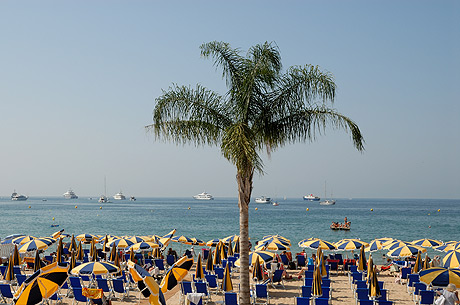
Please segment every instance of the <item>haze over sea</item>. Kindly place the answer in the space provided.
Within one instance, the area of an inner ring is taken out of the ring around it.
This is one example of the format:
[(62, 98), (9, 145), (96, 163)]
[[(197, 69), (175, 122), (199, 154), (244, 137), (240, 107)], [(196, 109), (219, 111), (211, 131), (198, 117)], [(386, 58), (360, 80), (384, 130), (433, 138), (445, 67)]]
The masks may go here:
[[(125, 235), (163, 235), (176, 228), (176, 234), (199, 238), (205, 241), (239, 233), (239, 212), (236, 198), (217, 198), (211, 201), (198, 201), (191, 198), (138, 198), (134, 202), (127, 200), (103, 204), (97, 202), (97, 198), (81, 198), (74, 200), (52, 197), (30, 198), (26, 201), (12, 201), (4, 196), (0, 201), (2, 209), (0, 227), (0, 237), (19, 233), (37, 236), (47, 236), (60, 229), (65, 229), (65, 233), (77, 235), (83, 233)], [(359, 238), (366, 241), (381, 237), (391, 237), (408, 241), (424, 238), (431, 238), (447, 241), (460, 239), (459, 216), (460, 199), (337, 199), (337, 204), (333, 206), (320, 206), (318, 202), (305, 201), (300, 198), (277, 199), (279, 206), (251, 203), (249, 211), (250, 222), (249, 235), (253, 243), (268, 234), (279, 234), (290, 239), (293, 245), (292, 252), (298, 252), (297, 242), (304, 238), (315, 237), (334, 242), (344, 238)], [(351, 231), (335, 231), (328, 229), (332, 221), (343, 222), (345, 215), (351, 223)], [(59, 227), (51, 227), (51, 224), (59, 224)], [(172, 244), (179, 249), (180, 245)], [(434, 255), (432, 250), (428, 253)]]

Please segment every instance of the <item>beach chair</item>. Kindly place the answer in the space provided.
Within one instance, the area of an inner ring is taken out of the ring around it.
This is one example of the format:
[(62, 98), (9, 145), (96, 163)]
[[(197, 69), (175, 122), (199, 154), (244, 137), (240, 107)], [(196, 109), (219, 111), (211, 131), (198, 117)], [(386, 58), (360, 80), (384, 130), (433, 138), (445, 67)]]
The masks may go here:
[(172, 266), (176, 261), (176, 259), (174, 255), (167, 255), (166, 258), (166, 262), (168, 266)]
[(297, 264), (297, 269), (301, 268), (306, 266), (306, 260), (304, 255), (302, 254), (300, 254), (296, 256)]
[(400, 269), (401, 275), (401, 282), (399, 283), (404, 284), (403, 281), (404, 280), (406, 280), (407, 282), (408, 277), (411, 272), (411, 267), (404, 267)]
[(2, 298), (4, 302), (4, 303), (8, 303), (7, 299), (12, 301), (14, 297), (10, 284), (0, 284), (0, 293)]
[(308, 297), (296, 297), (296, 300), (295, 305), (310, 305), (310, 298)]
[(165, 270), (164, 261), (163, 259), (154, 259), (155, 265), (159, 269), (160, 273), (164, 274)]
[(322, 281), (321, 287), (325, 287), (330, 288), (331, 286), (331, 281), (332, 280), (328, 279), (323, 278)]
[(415, 282), (414, 285), (413, 298), (414, 302), (418, 302), (418, 301), (420, 297), (420, 291), (425, 290), (427, 290), (427, 285), (425, 283), (419, 282)]
[(205, 295), (206, 296), (205, 303), (206, 305), (210, 299), (211, 301), (211, 296), (208, 289), (208, 285), (207, 282), (195, 282), (194, 284), (195, 288), (195, 292), (197, 293), (201, 293)]
[(27, 276), (27, 275), (20, 274), (16, 274), (17, 287), (18, 286), (19, 286), (26, 280)]
[(307, 270), (310, 271), (314, 271), (314, 267), (316, 266), (313, 265), (307, 265)]
[(329, 305), (329, 298), (315, 298), (314, 300), (314, 304), (317, 305)]
[(350, 265), (349, 264), (348, 269), (350, 273), (357, 272), (358, 272), (357, 267), (356, 265)]
[(96, 278), (97, 286), (100, 290), (101, 288), (103, 292), (108, 293), (108, 297), (109, 301), (112, 297), (113, 295), (113, 289), (109, 287), (108, 280), (105, 278)]
[(304, 286), (312, 286), (313, 278), (305, 278), (304, 281)]
[(224, 270), (225, 272), (224, 268), (219, 267), (215, 267), (217, 268), (214, 268), (214, 271), (217, 276), (218, 279), (221, 280), (223, 279), (224, 275)]
[(234, 267), (234, 264), (237, 259), (237, 258), (233, 256), (229, 256), (231, 257), (228, 257), (228, 261), (231, 263), (231, 267)]
[(328, 287), (321, 287), (322, 289), (322, 297), (320, 298), (325, 298), (330, 299), (331, 297), (331, 289)]
[(208, 287), (210, 291), (216, 294), (219, 292), (220, 288), (219, 284), (218, 286), (217, 275), (213, 274), (206, 274), (205, 277), (207, 284), (208, 282)]
[(48, 300), (56, 301), (55, 302), (55, 304), (60, 303), (62, 303), (62, 298), (58, 293), (57, 291), (56, 293), (54, 293), (47, 301), (46, 299), (44, 303), (47, 303), (48, 305)]
[(269, 299), (268, 286), (265, 284), (257, 284), (255, 285), (254, 296), (254, 304), (269, 304)]
[(313, 278), (313, 272), (315, 271), (306, 270), (305, 273), (305, 278)]
[(311, 296), (311, 294), (312, 286), (301, 286), (301, 297), (306, 297), (310, 298)]
[(238, 305), (238, 300), (237, 293), (231, 292), (225, 292), (224, 297), (224, 304), (227, 305)]
[(394, 303), (393, 301), (383, 300), (379, 301), (377, 301), (377, 304), (380, 305), (393, 305)]
[(69, 276), (68, 278), (70, 282), (70, 286), (73, 291), (76, 287), (78, 290), (78, 288), (82, 289), (83, 288), (80, 277)]
[(182, 281), (181, 283), (180, 281), (181, 289), (180, 300), (180, 304), (184, 304), (182, 303), (185, 302), (187, 295), (188, 294), (193, 292), (192, 287), (192, 283), (188, 281)]
[(278, 269), (277, 271), (276, 269), (270, 281), (273, 288), (275, 288), (274, 284), (276, 283), (282, 285), (283, 288), (285, 288), (283, 278), (283, 274), (284, 270), (282, 270)]
[(289, 268), (289, 261), (288, 257), (284, 254), (280, 254), (280, 256), (282, 263), (283, 264), (285, 268)]
[(376, 299), (377, 300), (387, 300), (388, 295), (388, 291), (385, 289), (380, 289), (381, 296)]
[(329, 266), (329, 270), (332, 271), (336, 271), (337, 276), (338, 274), (339, 267), (338, 263), (339, 265), (339, 260), (333, 259), (328, 259), (327, 261)]
[(359, 288), (355, 290), (355, 297), (357, 301), (364, 300), (369, 300), (369, 290), (366, 288)]
[(73, 294), (74, 298), (73, 299), (72, 304), (78, 304), (78, 302), (82, 302), (86, 303), (88, 302), (88, 298), (83, 295), (82, 292), (82, 288), (74, 288), (73, 290)]
[(125, 299), (125, 297), (128, 297), (129, 295), (129, 289), (125, 287), (124, 282), (122, 279), (112, 279), (112, 285), (114, 293), (117, 293), (122, 295), (120, 299), (120, 296), (119, 298), (121, 301)]
[(0, 267), (0, 271), (3, 278), (4, 276), (8, 266), (1, 265)]
[(410, 293), (412, 293), (414, 289), (414, 284), (419, 281), (420, 278), (418, 273), (408, 274), (407, 291)]
[(357, 280), (354, 285), (355, 285), (355, 289), (363, 288), (367, 288), (367, 282), (364, 280)]
[(359, 300), (357, 301), (359, 305), (374, 305), (374, 301), (372, 300), (368, 300), (370, 299), (366, 300), (362, 299), (363, 300)]
[(14, 266), (13, 269), (13, 273), (14, 275), (21, 274), (21, 267), (19, 266)]

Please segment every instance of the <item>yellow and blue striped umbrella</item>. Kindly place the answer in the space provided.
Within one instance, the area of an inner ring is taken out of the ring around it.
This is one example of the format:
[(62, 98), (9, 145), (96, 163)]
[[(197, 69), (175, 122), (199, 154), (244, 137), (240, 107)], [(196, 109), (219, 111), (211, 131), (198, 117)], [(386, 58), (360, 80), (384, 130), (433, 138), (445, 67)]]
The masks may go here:
[(163, 249), (167, 247), (176, 231), (176, 229), (174, 229), (167, 234), (160, 238), (159, 241), (162, 245), (163, 243)]
[(11, 254), (8, 261), (8, 265), (4, 275), (3, 276), (5, 281), (10, 282), (14, 280), (14, 273), (13, 269), (14, 269), (13, 261), (13, 257)]
[(335, 244), (337, 250), (354, 250), (362, 248), (360, 247), (362, 246), (367, 247), (369, 244), (365, 242), (358, 239), (344, 239), (336, 243)]
[(165, 299), (163, 294), (159, 287), (159, 286), (150, 274), (144, 269), (140, 266), (129, 260), (128, 264), (128, 268), (133, 280), (137, 282), (139, 290), (144, 297), (149, 298), (149, 305), (166, 305)]
[(416, 260), (413, 268), (412, 273), (418, 273), (422, 268), (421, 252), (419, 251), (417, 254)]
[(261, 267), (259, 260), (256, 260), (253, 267), (252, 277), (257, 281), (259, 281), (263, 280), (263, 277)]
[(37, 239), (37, 237), (32, 236), (28, 235), (26, 236), (22, 236), (15, 238), (12, 239), (12, 243), (22, 245), (26, 243), (35, 239)]
[(108, 274), (118, 273), (120, 270), (116, 265), (106, 262), (88, 262), (80, 265), (71, 270), (71, 273), (75, 275), (86, 275), (93, 274), (97, 275)]
[(13, 251), (13, 265), (15, 266), (19, 266), (21, 263), (21, 259), (19, 253), (17, 244), (16, 243)]
[(369, 298), (374, 300), (380, 297), (381, 295), (380, 287), (379, 286), (377, 277), (377, 273), (374, 266), (371, 272), (371, 275), (369, 281)]
[(444, 243), (441, 241), (432, 239), (424, 238), (426, 239), (421, 239), (412, 241), (411, 243), (414, 245), (425, 247), (433, 247), (442, 245)]
[(362, 245), (360, 249), (359, 260), (358, 259), (357, 270), (361, 272), (362, 272), (366, 269), (367, 263), (367, 262), (364, 250), (364, 245)]
[(213, 239), (207, 242), (206, 245), (210, 247), (214, 247), (218, 245), (221, 241), (220, 239), (216, 238), (217, 239)]
[(263, 242), (259, 242), (255, 248), (256, 251), (262, 251), (266, 250), (277, 251), (286, 251), (290, 250), (290, 247), (279, 242), (274, 240), (270, 241), (266, 240), (268, 241)]
[(315, 267), (313, 274), (313, 279), (312, 284), (311, 293), (313, 297), (319, 297), (323, 295), (321, 284), (322, 284), (322, 280), (320, 268), (321, 268), (320, 265), (316, 264)]
[(317, 251), (315, 264), (320, 267), (319, 268), (320, 276), (323, 277), (327, 276), (327, 272), (324, 259), (324, 256), (321, 248), (318, 248)]
[(231, 235), (226, 237), (222, 239), (221, 239), (223, 243), (229, 243), (235, 241), (239, 239), (239, 236), (237, 235)]
[(212, 251), (209, 251), (206, 264), (206, 271), (211, 272), (214, 270), (214, 266), (213, 262)]
[(190, 238), (183, 235), (179, 235), (181, 236), (175, 236), (171, 238), (171, 241), (180, 243), (190, 245), (192, 245), (194, 241)]
[(132, 245), (125, 249), (127, 251), (132, 249), (135, 251), (150, 251), (154, 249), (154, 248), (158, 248), (159, 246), (158, 244), (151, 242), (139, 242)]
[(193, 242), (193, 245), (204, 246), (207, 244), (202, 240), (197, 238), (191, 238)]
[(203, 280), (205, 278), (204, 275), (202, 264), (201, 256), (201, 252), (198, 256), (197, 262), (195, 275), (195, 279), (198, 279)]
[(419, 252), (425, 253), (427, 251), (425, 248), (417, 246), (409, 245), (404, 245), (406, 246), (399, 247), (392, 250), (387, 253), (387, 256), (392, 257), (405, 257), (415, 255)]
[(457, 288), (460, 288), (460, 269), (450, 269), (442, 267), (433, 267), (419, 272), (420, 277), (420, 281), (425, 283), (428, 285), (436, 286), (445, 287), (450, 283), (455, 284)]
[(163, 293), (172, 289), (185, 277), (191, 268), (193, 264), (193, 258), (188, 258), (187, 256), (183, 256), (169, 268), (161, 282), (160, 286)]
[(128, 240), (129, 239), (119, 238), (121, 239), (116, 239), (112, 241), (108, 244), (109, 247), (113, 247), (114, 246), (118, 248), (126, 248), (134, 244), (132, 241)]
[(396, 240), (393, 238), (384, 237), (382, 238), (378, 238), (374, 240), (377, 241), (381, 243), (383, 247), (384, 246), (385, 246), (391, 243)]
[(408, 245), (412, 245), (411, 243), (399, 240), (396, 240), (390, 243), (385, 245), (383, 249), (387, 250), (391, 250)]
[(262, 238), (263, 241), (273, 239), (278, 240), (284, 244), (291, 246), (291, 241), (288, 239), (280, 235), (267, 235)]
[(219, 244), (215, 247), (213, 255), (213, 264), (216, 265), (221, 265), (221, 259), (222, 261), (221, 254), (221, 247), (222, 243), (220, 241)]
[(460, 250), (454, 250), (447, 252), (447, 253), (443, 259), (442, 261), (443, 263), (443, 267), (450, 268), (460, 268)]
[(428, 255), (426, 252), (425, 257), (425, 258), (422, 265), (422, 270), (426, 270), (426, 269), (430, 268), (429, 257), (428, 259)]
[(374, 271), (374, 267), (372, 255), (369, 256), (369, 257), (367, 269), (367, 278), (368, 284), (372, 276), (372, 272)]
[(336, 248), (334, 244), (327, 241), (315, 238), (316, 239), (303, 240), (302, 243), (299, 243), (299, 247), (303, 248), (318, 249), (319, 246), (322, 250), (335, 250)]
[(434, 247), (432, 248), (439, 251), (449, 252), (448, 251), (456, 250), (460, 250), (460, 242), (454, 242), (450, 243), (446, 243), (446, 244)]
[(229, 264), (227, 264), (225, 268), (224, 275), (222, 283), (221, 288), (222, 291), (227, 292), (233, 291), (233, 286), (231, 278), (231, 276), (229, 268)]
[(369, 243), (369, 246), (365, 247), (365, 252), (372, 252), (380, 250), (383, 248), (383, 245), (381, 241), (376, 239)]
[[(251, 265), (253, 265), (257, 262), (255, 261), (259, 261), (259, 263), (269, 262), (274, 259), (275, 253), (266, 251), (256, 251), (254, 252), (250, 252), (249, 255), (249, 264)], [(235, 261), (235, 265), (238, 266), (240, 266), (240, 259), (239, 259)]]
[(98, 239), (99, 238), (95, 235), (91, 234), (80, 234), (75, 237), (78, 241), (82, 241), (81, 242), (86, 244), (89, 243), (94, 239)]
[(17, 250), (21, 253), (24, 253), (34, 251), (47, 249), (49, 245), (46, 242), (39, 239), (33, 239), (35, 240), (30, 240), (29, 242), (22, 244), (22, 246)]

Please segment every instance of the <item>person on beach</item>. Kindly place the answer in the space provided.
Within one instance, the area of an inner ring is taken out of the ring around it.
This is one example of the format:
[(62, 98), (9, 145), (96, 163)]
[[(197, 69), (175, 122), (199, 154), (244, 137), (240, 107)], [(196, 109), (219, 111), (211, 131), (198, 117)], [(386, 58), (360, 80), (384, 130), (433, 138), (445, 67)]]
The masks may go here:
[(451, 283), (450, 282), (446, 288), (441, 291), (436, 291), (437, 295), (441, 296), (442, 295), (445, 299), (444, 305), (451, 305), (460, 304), (460, 303), (457, 290), (455, 284)]
[(440, 267), (441, 265), (440, 256), (438, 255), (436, 255), (433, 259), (431, 263), (431, 266), (434, 267)]

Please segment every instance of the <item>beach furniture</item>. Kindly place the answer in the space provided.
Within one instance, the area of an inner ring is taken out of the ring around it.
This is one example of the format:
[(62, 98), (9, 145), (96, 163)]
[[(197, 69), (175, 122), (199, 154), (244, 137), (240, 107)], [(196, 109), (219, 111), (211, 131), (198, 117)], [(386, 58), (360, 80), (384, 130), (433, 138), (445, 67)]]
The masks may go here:
[(103, 292), (108, 293), (108, 299), (111, 299), (113, 294), (113, 292), (112, 288), (109, 287), (108, 280), (105, 278), (96, 278), (97, 286), (100, 290), (101, 288)]
[(296, 303), (294, 304), (299, 305), (310, 305), (310, 298), (308, 297), (296, 297)]
[(304, 286), (312, 286), (313, 278), (305, 278), (304, 281)]
[(420, 277), (418, 273), (412, 273), (414, 274), (409, 274), (408, 278), (407, 287), (407, 291), (410, 293), (412, 293), (414, 288), (414, 285), (415, 283), (420, 281)]
[(112, 279), (112, 283), (113, 291), (119, 295), (121, 295), (121, 298), (119, 297), (120, 300), (124, 300), (125, 297), (129, 296), (129, 289), (125, 287), (124, 282), (122, 279)]
[(330, 287), (325, 287), (321, 286), (322, 292), (323, 293), (321, 298), (327, 298), (327, 299), (331, 298), (331, 291)]
[(280, 257), (282, 262), (286, 269), (287, 268), (289, 267), (289, 262), (290, 264), (288, 257), (284, 254), (280, 254)]
[(7, 300), (11, 299), (11, 301), (14, 297), (10, 284), (0, 284), (0, 293), (2, 298), (5, 304), (9, 302)]
[(221, 280), (222, 278), (223, 280), (224, 274), (224, 268), (219, 267), (216, 267), (215, 266), (214, 271), (217, 276), (217, 278)]
[(210, 291), (211, 292), (218, 293), (220, 289), (220, 288), (219, 284), (218, 286), (217, 275), (213, 274), (206, 274), (205, 277), (207, 284), (208, 282), (208, 287)]
[(401, 275), (401, 282), (399, 283), (403, 284), (403, 280), (407, 280), (409, 275), (410, 273), (411, 275), (411, 267), (404, 267), (400, 269)]
[(3, 278), (5, 276), (5, 272), (6, 272), (8, 266), (2, 265), (0, 267), (0, 271)]
[(355, 289), (363, 288), (367, 288), (367, 282), (364, 280), (358, 280), (353, 284), (355, 285)]
[(322, 281), (321, 286), (324, 287), (331, 287), (331, 281), (330, 279), (322, 278)]
[(297, 264), (297, 269), (302, 268), (300, 267), (305, 267), (306, 265), (306, 260), (304, 255), (302, 254), (300, 254), (296, 256)]
[(367, 300), (361, 299), (363, 300), (359, 300), (357, 301), (359, 305), (374, 305), (374, 301), (372, 300)]
[(315, 298), (313, 302), (314, 302), (315, 305), (329, 305), (329, 298)]
[(307, 270), (305, 270), (305, 278), (313, 278), (313, 271)]
[(313, 265), (307, 265), (307, 270), (310, 271), (314, 271), (314, 267), (316, 266)]
[(419, 282), (415, 282), (414, 285), (413, 298), (414, 302), (417, 302), (419, 300), (420, 296), (420, 291), (425, 290), (427, 290), (427, 285), (425, 283)]
[(234, 264), (237, 259), (237, 258), (233, 256), (229, 256), (231, 257), (228, 257), (228, 261), (231, 263), (231, 267), (234, 267)]
[(184, 281), (180, 282), (181, 291), (180, 298), (180, 303), (181, 305), (184, 301), (185, 302), (187, 294), (191, 293), (193, 292), (192, 287), (192, 283), (188, 281)]
[(227, 305), (238, 305), (238, 300), (237, 293), (231, 292), (225, 292), (224, 297), (224, 304)]
[(358, 272), (357, 267), (359, 266), (354, 265), (350, 265), (349, 264), (348, 269), (350, 272), (351, 273)]
[(328, 259), (327, 261), (329, 268), (329, 270), (334, 271), (336, 271), (337, 276), (338, 275), (339, 265), (339, 260), (335, 259)]
[(392, 301), (385, 300), (381, 300), (376, 303), (378, 305), (392, 305), (395, 303)]
[(163, 259), (155, 259), (154, 262), (155, 262), (155, 266), (160, 270), (160, 272), (164, 274), (165, 270), (164, 261)]
[(380, 289), (381, 296), (376, 299), (376, 300), (380, 301), (381, 300), (387, 300), (388, 294), (388, 290), (384, 289)]
[(355, 291), (355, 298), (358, 300), (369, 300), (369, 291), (367, 287), (365, 288), (357, 288)]
[(301, 286), (301, 297), (306, 297), (310, 298), (311, 296), (311, 292), (312, 286)]
[(70, 276), (68, 278), (70, 282), (70, 286), (73, 292), (74, 289), (82, 289), (83, 286), (82, 285), (80, 277)]
[(207, 282), (195, 282), (194, 284), (195, 288), (195, 292), (198, 293), (204, 294), (205, 297), (206, 295), (205, 303), (206, 305), (208, 301), (212, 299), (211, 298), (208, 288), (208, 286)]
[(254, 296), (254, 304), (269, 304), (269, 297), (268, 286), (265, 284), (257, 284), (255, 285)]
[(27, 275), (20, 274), (16, 274), (17, 286), (19, 286), (26, 280), (27, 276)]
[(271, 279), (270, 280), (272, 287), (276, 288), (275, 287), (274, 284), (276, 283), (282, 285), (284, 289), (285, 288), (283, 278), (283, 274), (284, 270), (283, 270), (277, 269), (279, 270), (275, 270)]
[[(58, 292), (55, 293), (48, 299), (51, 300), (55, 301), (55, 304), (59, 303), (57, 302), (62, 303), (62, 298), (58, 293)], [(47, 301), (46, 303), (48, 303)]]
[(79, 304), (77, 303), (82, 302), (87, 303), (88, 301), (87, 297), (85, 297), (82, 293), (82, 288), (74, 288), (73, 291), (73, 296), (74, 296), (72, 304)]
[(168, 266), (172, 266), (176, 261), (176, 259), (174, 255), (167, 255), (166, 258), (166, 262)]

